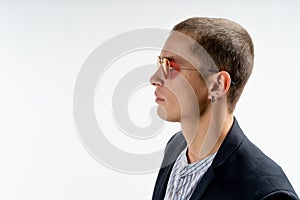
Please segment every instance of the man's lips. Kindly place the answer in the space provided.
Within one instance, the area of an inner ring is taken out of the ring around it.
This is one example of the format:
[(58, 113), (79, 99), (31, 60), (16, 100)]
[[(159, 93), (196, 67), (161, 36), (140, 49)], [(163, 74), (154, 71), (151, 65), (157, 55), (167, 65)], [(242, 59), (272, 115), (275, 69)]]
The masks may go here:
[(154, 100), (158, 103), (161, 102), (163, 102), (165, 100), (158, 97)]
[(158, 95), (156, 91), (155, 93), (156, 99), (155, 100), (157, 103), (165, 101), (165, 100)]

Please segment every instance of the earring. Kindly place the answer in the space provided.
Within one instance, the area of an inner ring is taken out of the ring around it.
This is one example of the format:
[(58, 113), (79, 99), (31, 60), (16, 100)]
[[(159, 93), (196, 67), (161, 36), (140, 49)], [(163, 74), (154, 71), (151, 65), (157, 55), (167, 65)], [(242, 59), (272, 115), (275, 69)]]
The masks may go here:
[(211, 101), (213, 104), (216, 100), (214, 96), (213, 95)]

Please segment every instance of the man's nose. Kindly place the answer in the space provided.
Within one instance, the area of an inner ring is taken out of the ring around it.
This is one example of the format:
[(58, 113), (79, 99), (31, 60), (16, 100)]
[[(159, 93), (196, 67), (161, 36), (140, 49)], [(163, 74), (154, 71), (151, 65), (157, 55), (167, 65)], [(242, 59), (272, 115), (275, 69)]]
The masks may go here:
[(157, 87), (162, 86), (163, 86), (164, 82), (162, 76), (162, 74), (160, 68), (158, 68), (156, 72), (151, 76), (150, 81), (151, 84)]

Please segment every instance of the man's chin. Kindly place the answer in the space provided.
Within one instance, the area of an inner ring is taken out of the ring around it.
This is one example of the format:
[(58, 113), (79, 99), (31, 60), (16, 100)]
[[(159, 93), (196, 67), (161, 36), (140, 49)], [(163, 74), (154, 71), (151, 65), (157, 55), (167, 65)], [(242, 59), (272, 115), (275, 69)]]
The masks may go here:
[(171, 122), (179, 122), (180, 120), (179, 118), (171, 114), (168, 114), (167, 112), (163, 107), (159, 106), (157, 110), (157, 113), (159, 117), (163, 120)]

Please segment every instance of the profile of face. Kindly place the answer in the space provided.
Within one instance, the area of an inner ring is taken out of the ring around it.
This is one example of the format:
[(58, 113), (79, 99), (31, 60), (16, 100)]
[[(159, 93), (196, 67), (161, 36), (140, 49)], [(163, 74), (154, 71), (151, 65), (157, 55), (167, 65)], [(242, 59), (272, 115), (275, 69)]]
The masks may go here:
[[(157, 113), (162, 119), (173, 122), (181, 122), (183, 118), (189, 119), (190, 118), (199, 118), (201, 113), (205, 112), (210, 105), (210, 102), (206, 82), (199, 72), (198, 67), (200, 63), (195, 57), (192, 51), (190, 39), (185, 35), (172, 32), (166, 41), (159, 57), (160, 62), (157, 70), (150, 79), (151, 84), (156, 87), (155, 94), (158, 107)], [(169, 68), (166, 70), (162, 65), (166, 65), (166, 61)]]

